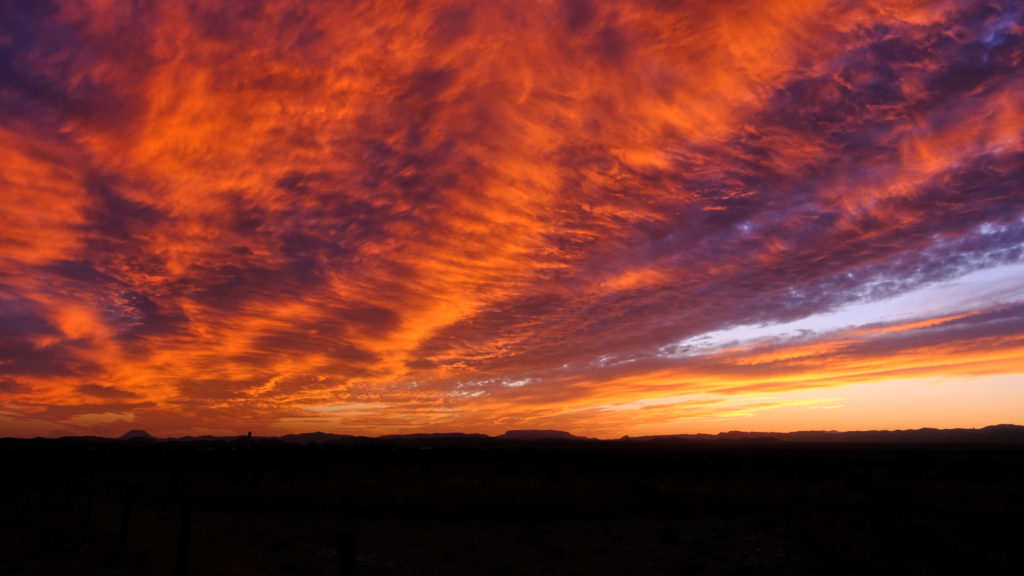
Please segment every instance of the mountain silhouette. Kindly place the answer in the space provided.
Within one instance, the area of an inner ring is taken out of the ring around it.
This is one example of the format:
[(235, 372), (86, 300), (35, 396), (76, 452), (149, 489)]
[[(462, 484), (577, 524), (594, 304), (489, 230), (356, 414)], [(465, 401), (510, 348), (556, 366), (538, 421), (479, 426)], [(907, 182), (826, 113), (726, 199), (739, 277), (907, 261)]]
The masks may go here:
[(318, 443), (327, 443), (353, 439), (354, 437), (350, 435), (343, 435), (328, 433), (318, 431), (310, 433), (290, 434), (278, 437), (277, 439), (285, 442), (302, 445)]
[[(886, 430), (849, 431), (821, 430), (786, 432), (730, 431), (716, 434), (691, 434), (621, 437), (618, 442), (716, 443), (721, 442), (795, 443), (940, 444), (944, 443), (957, 444), (981, 443), (986, 444), (1024, 444), (1024, 425), (999, 424), (982, 428)], [(259, 437), (258, 441), (303, 445), (314, 444), (396, 442), (416, 441), (429, 442), (485, 442), (506, 440), (527, 441), (577, 441), (594, 439), (559, 430), (531, 429), (507, 430), (498, 436), (475, 433), (427, 433), (395, 434), (373, 437), (319, 432), (292, 434), (275, 437)], [(121, 441), (189, 443), (194, 442), (232, 442), (245, 439), (245, 435), (227, 436), (189, 436), (174, 438), (156, 438), (141, 428), (129, 431), (116, 439)], [(101, 437), (66, 437), (80, 441), (111, 441)]]
[(135, 429), (129, 431), (117, 439), (122, 440), (143, 440), (154, 441), (157, 439), (147, 432), (147, 431), (139, 429)]
[(932, 444), (941, 443), (1024, 443), (1024, 426), (1002, 424), (976, 429), (947, 429), (925, 428), (909, 430), (832, 431), (802, 431), (781, 433), (775, 432), (758, 432), (732, 431), (715, 434), (689, 434), (631, 437), (622, 437), (622, 441), (713, 441), (749, 440), (821, 443), (881, 443), (885, 444), (898, 443)]
[(590, 438), (572, 435), (568, 432), (556, 430), (509, 430), (497, 438), (520, 440), (586, 440)]

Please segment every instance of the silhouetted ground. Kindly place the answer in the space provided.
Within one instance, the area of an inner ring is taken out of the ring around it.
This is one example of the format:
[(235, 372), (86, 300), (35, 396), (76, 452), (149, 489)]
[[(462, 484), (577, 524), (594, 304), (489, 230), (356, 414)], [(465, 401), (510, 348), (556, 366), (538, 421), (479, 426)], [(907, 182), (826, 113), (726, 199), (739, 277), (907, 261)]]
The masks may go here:
[(376, 575), (453, 574), (769, 574), (1020, 574), (1024, 520), (1024, 447), (1017, 445), (800, 445), (745, 441), (700, 444), (560, 441), (524, 442), (471, 439), (360, 440), (305, 447), (258, 439), (248, 451), (245, 442), (188, 442), (53, 440), (0, 440), (2, 511), (0, 574), (329, 574)]

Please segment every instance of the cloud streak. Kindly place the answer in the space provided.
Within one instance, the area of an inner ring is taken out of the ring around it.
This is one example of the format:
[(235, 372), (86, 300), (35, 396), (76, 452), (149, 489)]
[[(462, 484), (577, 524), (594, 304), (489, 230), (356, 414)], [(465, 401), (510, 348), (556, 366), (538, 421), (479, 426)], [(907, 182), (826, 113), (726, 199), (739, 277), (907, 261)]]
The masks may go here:
[[(980, 270), (1009, 270), (1024, 259), (1024, 116), (1021, 111), (1024, 9), (1013, 2), (435, 2), (404, 8), (353, 3), (219, 2), (128, 4), (69, 0), (4, 6), (0, 23), (0, 188), (0, 394), (8, 411), (70, 428), (116, 426), (128, 418), (158, 434), (330, 425), (341, 431), (500, 430), (507, 423), (583, 426), (579, 432), (622, 434), (643, 423), (647, 409), (616, 420), (603, 406), (678, 397), (701, 414), (746, 394), (922, 376), (1019, 373), (1022, 327), (1016, 302), (977, 302), (968, 311), (954, 301), (928, 318), (890, 319), (883, 328), (857, 328), (693, 354), (664, 352), (711, 332), (813, 318), (859, 302), (883, 301)], [(343, 420), (326, 420), (322, 407), (348, 406)]]

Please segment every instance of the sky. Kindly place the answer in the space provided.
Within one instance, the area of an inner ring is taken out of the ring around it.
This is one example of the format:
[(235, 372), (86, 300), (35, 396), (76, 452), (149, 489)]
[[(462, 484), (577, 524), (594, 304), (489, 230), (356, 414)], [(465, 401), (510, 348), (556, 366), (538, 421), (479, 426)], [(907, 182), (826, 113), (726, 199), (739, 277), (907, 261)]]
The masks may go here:
[(0, 436), (117, 435), (137, 427), (161, 436), (220, 434), (475, 432), (498, 434), (509, 429), (558, 429), (594, 437), (701, 432), (945, 428), (1024, 422), (1024, 4), (1018, 1), (535, 0), (363, 2), (41, 0), (0, 4)]

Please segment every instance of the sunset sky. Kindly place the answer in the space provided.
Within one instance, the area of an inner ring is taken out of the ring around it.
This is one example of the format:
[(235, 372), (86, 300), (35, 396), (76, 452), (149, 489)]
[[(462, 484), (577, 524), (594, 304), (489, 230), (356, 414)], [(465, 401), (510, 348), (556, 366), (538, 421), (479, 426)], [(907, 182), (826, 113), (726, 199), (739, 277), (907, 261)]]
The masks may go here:
[(559, 429), (594, 437), (745, 430), (971, 427), (1024, 421), (1024, 4), (1018, 1), (470, 1), (348, 2), (67, 0), (0, 3), (0, 436), (117, 435), (136, 427), (160, 436), (321, 431), (352, 434)]

